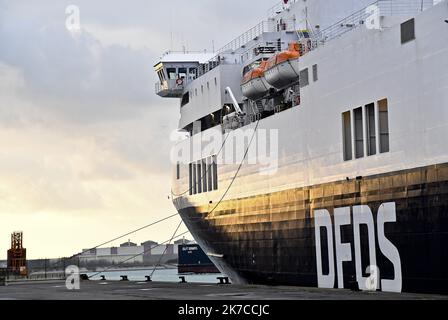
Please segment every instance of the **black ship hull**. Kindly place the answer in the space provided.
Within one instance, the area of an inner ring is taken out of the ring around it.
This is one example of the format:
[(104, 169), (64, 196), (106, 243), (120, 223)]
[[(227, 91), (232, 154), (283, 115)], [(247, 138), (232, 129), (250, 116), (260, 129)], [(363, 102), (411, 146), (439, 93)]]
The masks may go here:
[(188, 228), (207, 253), (212, 255), (213, 262), (235, 282), (244, 282), (258, 284), (348, 288), (355, 282), (360, 288), (365, 284), (360, 282), (369, 277), (367, 267), (375, 265), (378, 273), (376, 289), (386, 291), (448, 294), (448, 276), (445, 270), (448, 262), (448, 163), (385, 174), (348, 180), (260, 195), (254, 197), (224, 201), (212, 212), (209, 204), (203, 207), (190, 207), (179, 210)]

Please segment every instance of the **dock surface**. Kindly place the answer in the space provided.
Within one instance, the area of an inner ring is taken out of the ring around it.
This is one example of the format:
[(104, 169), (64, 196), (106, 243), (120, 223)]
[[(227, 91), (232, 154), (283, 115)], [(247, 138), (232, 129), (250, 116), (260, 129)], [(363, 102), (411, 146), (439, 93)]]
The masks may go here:
[(338, 290), (311, 288), (278, 286), (274, 287), (253, 285), (248, 286), (188, 283), (181, 284), (177, 283), (114, 281), (81, 281), (80, 290), (68, 290), (65, 285), (65, 281), (32, 281), (28, 282), (9, 283), (5, 286), (0, 286), (0, 300), (448, 300), (448, 296), (404, 293), (400, 294), (377, 292), (356, 292), (348, 290)]

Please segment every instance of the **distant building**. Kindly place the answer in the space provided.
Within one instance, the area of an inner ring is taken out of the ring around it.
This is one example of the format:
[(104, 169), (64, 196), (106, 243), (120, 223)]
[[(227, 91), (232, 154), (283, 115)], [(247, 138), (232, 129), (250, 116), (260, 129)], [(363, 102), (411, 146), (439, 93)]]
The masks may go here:
[(121, 244), (120, 247), (136, 247), (137, 245), (137, 244), (132, 242), (129, 240), (126, 242)]
[(149, 246), (153, 246), (158, 245), (158, 243), (150, 240), (142, 243), (141, 244), (142, 246), (146, 246), (145, 245)]
[(174, 242), (175, 245), (186, 244), (194, 243), (194, 241), (186, 240), (188, 239), (182, 238), (184, 239), (180, 239), (175, 241)]
[(192, 243), (192, 241), (186, 240), (177, 241), (173, 244), (159, 244), (153, 241), (145, 241), (139, 246), (129, 240), (118, 247), (87, 249), (79, 256), (80, 263), (88, 266), (105, 265), (131, 265), (136, 266), (153, 265), (159, 262), (163, 264), (168, 263), (177, 263), (178, 257), (178, 246), (184, 243)]

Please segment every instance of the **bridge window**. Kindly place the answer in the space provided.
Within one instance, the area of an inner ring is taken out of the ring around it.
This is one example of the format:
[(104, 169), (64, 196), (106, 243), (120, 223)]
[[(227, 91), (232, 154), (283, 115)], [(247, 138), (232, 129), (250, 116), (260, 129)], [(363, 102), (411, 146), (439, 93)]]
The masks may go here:
[(164, 82), (165, 80), (165, 78), (163, 70), (160, 70), (158, 73), (159, 78), (160, 82)]
[(173, 80), (177, 79), (177, 75), (176, 68), (167, 68), (168, 78), (171, 80)]
[(179, 69), (178, 73), (178, 77), (182, 79), (186, 79), (187, 77), (187, 68), (179, 68), (178, 71)]
[(192, 80), (196, 79), (197, 77), (197, 68), (189, 68), (189, 79)]

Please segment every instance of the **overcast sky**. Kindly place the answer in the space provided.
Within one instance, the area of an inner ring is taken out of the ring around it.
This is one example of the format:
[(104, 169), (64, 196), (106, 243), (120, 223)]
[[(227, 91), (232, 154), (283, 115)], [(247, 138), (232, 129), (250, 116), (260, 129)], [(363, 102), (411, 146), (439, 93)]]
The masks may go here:
[[(169, 199), (171, 172), (169, 157), (170, 144), (169, 133), (176, 128), (179, 118), (178, 101), (158, 98), (154, 93), (155, 76), (152, 67), (163, 52), (170, 49), (211, 50), (213, 40), (217, 49), (265, 18), (268, 8), (275, 4), (277, 0), (204, 0), (180, 1), (129, 0), (125, 1), (93, 0), (0, 0), (0, 259), (5, 258), (10, 242), (10, 233), (17, 230), (24, 231), (24, 242), (29, 258), (66, 256), (176, 212)], [(179, 220), (173, 220), (130, 237), (135, 242), (149, 240), (163, 241), (169, 238)], [(80, 10), (81, 31), (77, 33), (69, 32), (65, 25), (67, 17), (65, 10), (68, 5), (77, 5)]]

